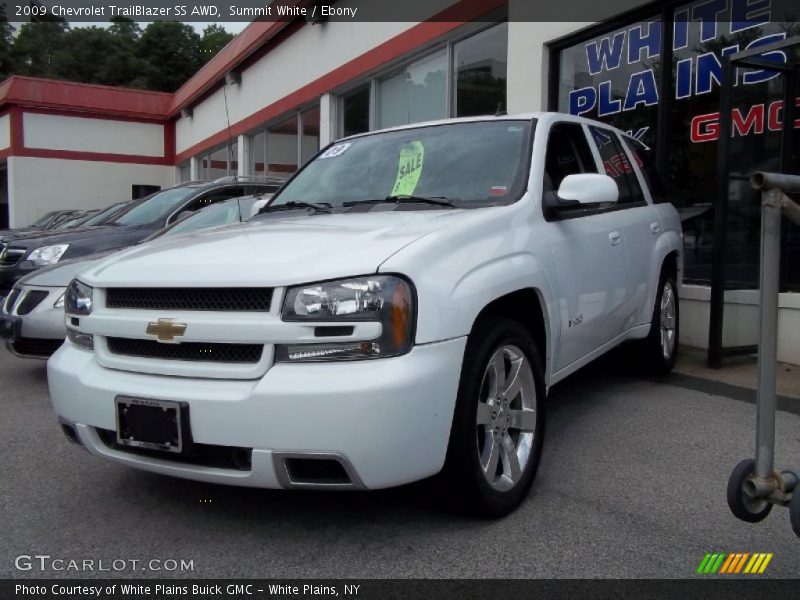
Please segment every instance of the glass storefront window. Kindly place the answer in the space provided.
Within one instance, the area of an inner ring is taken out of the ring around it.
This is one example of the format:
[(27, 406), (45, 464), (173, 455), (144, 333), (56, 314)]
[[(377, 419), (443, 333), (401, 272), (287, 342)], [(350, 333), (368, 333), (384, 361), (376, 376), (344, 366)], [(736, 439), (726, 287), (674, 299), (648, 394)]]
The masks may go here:
[(201, 161), (201, 174), (203, 178), (212, 181), (224, 177), (237, 174), (238, 163), (236, 161), (238, 144), (234, 141), (232, 144), (220, 147), (204, 156)]
[(656, 121), (658, 98), (658, 83), (660, 75), (661, 22), (655, 19), (636, 23), (561, 51), (559, 61), (558, 110), (606, 122), (630, 133), (651, 147), (656, 141)]
[(370, 86), (368, 84), (341, 96), (342, 120), (342, 135), (345, 137), (369, 131), (370, 91)]
[(411, 123), (444, 118), (447, 111), (447, 53), (445, 49), (408, 65), (402, 70), (380, 81), (378, 85), (378, 111), (377, 120), (379, 128), (389, 127)]
[(455, 44), (453, 48), (454, 58), (454, 102), (453, 115), (457, 117), (492, 114), (496, 113), (499, 108), (506, 109), (506, 91), (508, 40), (508, 23), (502, 23)]

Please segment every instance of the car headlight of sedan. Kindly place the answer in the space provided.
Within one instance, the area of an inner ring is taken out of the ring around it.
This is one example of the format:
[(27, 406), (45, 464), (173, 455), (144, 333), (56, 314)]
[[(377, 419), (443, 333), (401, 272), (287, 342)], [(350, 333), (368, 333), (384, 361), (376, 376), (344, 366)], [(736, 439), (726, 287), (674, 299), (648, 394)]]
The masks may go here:
[(83, 283), (75, 278), (69, 285), (65, 294), (65, 313), (75, 315), (88, 315), (92, 312), (93, 296), (93, 288)]
[(57, 245), (45, 246), (36, 249), (31, 252), (27, 258), (27, 260), (32, 262), (38, 266), (43, 266), (57, 263), (61, 258), (69, 247), (69, 244), (55, 244)]
[(376, 275), (336, 281), (311, 284), (289, 288), (285, 297), (282, 315), (284, 321), (322, 322), (339, 324), (343, 322), (380, 322), (381, 334), (377, 339), (333, 342), (280, 345), (276, 347), (276, 360), (280, 362), (302, 362), (372, 359), (402, 355), (410, 350), (413, 340), (415, 305), (414, 293), (410, 282), (400, 277), (387, 275)]

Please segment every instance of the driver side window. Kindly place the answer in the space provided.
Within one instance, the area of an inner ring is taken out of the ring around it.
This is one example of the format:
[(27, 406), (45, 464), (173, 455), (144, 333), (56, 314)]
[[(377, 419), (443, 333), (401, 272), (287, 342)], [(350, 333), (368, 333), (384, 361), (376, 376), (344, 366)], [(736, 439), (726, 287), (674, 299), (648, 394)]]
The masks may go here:
[(545, 159), (544, 193), (556, 193), (563, 179), (569, 175), (585, 173), (597, 173), (597, 167), (586, 138), (583, 128), (580, 124), (563, 122), (552, 126), (549, 133)]

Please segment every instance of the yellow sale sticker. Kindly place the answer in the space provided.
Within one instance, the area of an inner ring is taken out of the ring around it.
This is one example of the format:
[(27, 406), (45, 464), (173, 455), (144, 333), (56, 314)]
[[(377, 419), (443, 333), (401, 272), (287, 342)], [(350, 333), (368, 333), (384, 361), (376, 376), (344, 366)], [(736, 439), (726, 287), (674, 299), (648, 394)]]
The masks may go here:
[(399, 159), (397, 179), (391, 192), (391, 196), (408, 196), (413, 195), (419, 181), (421, 175), (424, 162), (424, 147), (422, 143), (418, 141), (413, 141), (401, 150)]

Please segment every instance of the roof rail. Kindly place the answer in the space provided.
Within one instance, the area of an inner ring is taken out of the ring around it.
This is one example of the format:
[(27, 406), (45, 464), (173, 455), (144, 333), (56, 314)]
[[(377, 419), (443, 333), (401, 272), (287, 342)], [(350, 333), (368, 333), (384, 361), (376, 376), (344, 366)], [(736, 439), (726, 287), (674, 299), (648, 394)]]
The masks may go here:
[(271, 183), (283, 183), (289, 179), (285, 177), (267, 176), (246, 176), (230, 175), (214, 180), (213, 183), (234, 183), (238, 181), (249, 181)]

